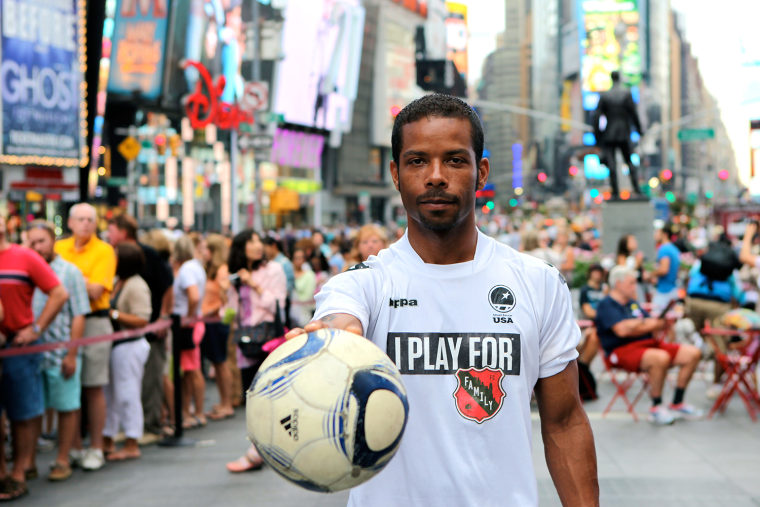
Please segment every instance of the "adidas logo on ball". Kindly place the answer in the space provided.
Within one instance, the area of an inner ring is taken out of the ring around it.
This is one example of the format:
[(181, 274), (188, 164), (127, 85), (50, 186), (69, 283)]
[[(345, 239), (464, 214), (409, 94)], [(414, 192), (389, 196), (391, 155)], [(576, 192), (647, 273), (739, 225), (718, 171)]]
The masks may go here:
[(292, 437), (294, 441), (298, 441), (298, 409), (294, 409), (293, 412), (281, 420), (280, 423), (284, 430)]

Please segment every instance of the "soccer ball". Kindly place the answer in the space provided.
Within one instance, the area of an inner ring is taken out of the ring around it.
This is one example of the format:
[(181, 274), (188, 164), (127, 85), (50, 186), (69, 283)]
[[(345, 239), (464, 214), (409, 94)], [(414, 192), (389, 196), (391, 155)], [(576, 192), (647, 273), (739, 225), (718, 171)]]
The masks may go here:
[(307, 489), (324, 492), (336, 491), (353, 487), (371, 478), (389, 462), (397, 450), (407, 421), (408, 407), (406, 392), (397, 369), (385, 353), (367, 339), (346, 331), (334, 329), (322, 329), (291, 339), (273, 351), (260, 367), (247, 394), (246, 412), (248, 437), (253, 442), (264, 461), (283, 477)]

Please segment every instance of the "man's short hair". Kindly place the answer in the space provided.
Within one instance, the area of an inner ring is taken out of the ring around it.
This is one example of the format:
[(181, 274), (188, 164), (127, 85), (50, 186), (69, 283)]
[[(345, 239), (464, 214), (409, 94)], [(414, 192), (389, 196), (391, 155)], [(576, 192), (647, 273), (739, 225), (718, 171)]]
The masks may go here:
[(27, 227), (27, 231), (34, 229), (39, 229), (44, 231), (48, 233), (48, 234), (54, 242), (56, 238), (55, 230), (55, 226), (51, 222), (41, 219), (36, 219), (30, 223)]
[(411, 102), (399, 112), (394, 121), (391, 140), (393, 161), (398, 165), (402, 147), (402, 132), (403, 126), (417, 121), (423, 118), (434, 117), (467, 119), (471, 126), (471, 142), (476, 158), (477, 165), (482, 158), (484, 146), (484, 134), (481, 122), (475, 110), (461, 99), (447, 95), (435, 93), (421, 97)]
[(620, 81), (620, 72), (616, 70), (615, 70), (610, 73), (610, 77), (613, 82), (616, 83)]
[(617, 265), (611, 269), (608, 279), (609, 286), (613, 288), (617, 285), (617, 283), (623, 280), (629, 276), (636, 278), (638, 275), (637, 271), (627, 266), (621, 265)]
[(588, 270), (588, 275), (595, 271), (598, 271), (604, 274), (604, 269), (602, 265), (597, 263), (590, 265), (589, 269)]
[(122, 213), (113, 217), (108, 221), (109, 224), (114, 225), (120, 230), (125, 231), (128, 239), (135, 240), (137, 239), (138, 224), (135, 218), (127, 214)]

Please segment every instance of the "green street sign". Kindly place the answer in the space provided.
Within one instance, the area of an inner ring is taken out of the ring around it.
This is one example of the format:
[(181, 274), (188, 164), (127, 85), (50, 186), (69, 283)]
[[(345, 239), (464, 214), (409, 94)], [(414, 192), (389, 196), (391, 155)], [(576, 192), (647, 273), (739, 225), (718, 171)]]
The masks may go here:
[(106, 181), (106, 185), (110, 187), (123, 186), (127, 186), (128, 182), (126, 177), (111, 177)]
[(686, 142), (706, 140), (715, 138), (715, 130), (712, 128), (699, 128), (695, 129), (682, 129), (678, 131), (678, 137), (679, 141)]

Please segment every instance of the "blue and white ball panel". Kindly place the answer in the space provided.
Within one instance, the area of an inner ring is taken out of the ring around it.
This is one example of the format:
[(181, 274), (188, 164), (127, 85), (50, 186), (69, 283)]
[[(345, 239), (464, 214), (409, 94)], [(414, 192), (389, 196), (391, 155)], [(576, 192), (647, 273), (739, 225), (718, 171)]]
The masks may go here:
[(339, 330), (324, 329), (292, 339), (274, 351), (262, 365), (248, 393), (247, 415), (248, 435), (266, 462), (282, 476), (306, 488), (318, 491), (334, 491), (355, 486), (377, 473), (391, 458), (397, 449), (407, 420), (408, 406), (405, 390), (398, 371), (384, 352), (364, 338)]

